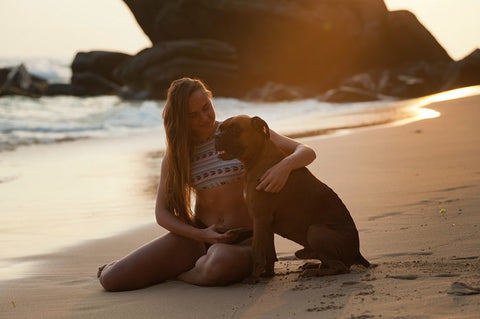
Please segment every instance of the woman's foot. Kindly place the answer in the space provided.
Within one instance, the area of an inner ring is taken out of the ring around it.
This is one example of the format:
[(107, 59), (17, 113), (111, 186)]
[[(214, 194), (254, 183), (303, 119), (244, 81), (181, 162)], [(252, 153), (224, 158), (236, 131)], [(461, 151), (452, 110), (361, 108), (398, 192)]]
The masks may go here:
[(106, 268), (108, 268), (117, 262), (115, 261), (112, 262), (107, 264), (105, 264), (103, 265), (98, 268), (97, 274), (97, 278), (101, 278), (100, 277), (102, 273), (105, 269)]

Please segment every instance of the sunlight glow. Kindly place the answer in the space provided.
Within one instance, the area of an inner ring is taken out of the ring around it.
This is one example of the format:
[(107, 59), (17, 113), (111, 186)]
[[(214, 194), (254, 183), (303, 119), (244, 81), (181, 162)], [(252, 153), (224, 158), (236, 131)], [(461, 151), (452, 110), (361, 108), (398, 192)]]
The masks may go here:
[(393, 125), (395, 126), (400, 125), (404, 125), (415, 121), (434, 118), (438, 117), (442, 114), (435, 110), (426, 108), (424, 107), (436, 102), (446, 101), (461, 98), (480, 94), (480, 86), (471, 86), (447, 91), (423, 97), (415, 99), (410, 100), (408, 107), (406, 109), (408, 114), (404, 120), (396, 121)]
[(424, 108), (420, 108), (416, 110), (417, 115), (415, 120), (419, 120), (435, 118), (440, 116), (440, 112), (436, 111), (432, 109)]
[(432, 103), (451, 100), (480, 94), (480, 85), (478, 86), (473, 86), (456, 89), (442, 92), (427, 96), (415, 99), (412, 100), (411, 106), (416, 108), (420, 108), (427, 105)]
[(430, 103), (449, 100), (476, 95), (480, 94), (480, 86), (473, 86), (469, 87), (466, 87), (452, 90), (443, 92), (426, 97)]

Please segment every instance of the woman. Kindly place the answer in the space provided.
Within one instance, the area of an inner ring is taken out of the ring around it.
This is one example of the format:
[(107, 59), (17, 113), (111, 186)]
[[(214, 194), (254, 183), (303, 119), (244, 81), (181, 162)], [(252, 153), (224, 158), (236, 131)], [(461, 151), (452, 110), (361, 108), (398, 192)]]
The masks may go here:
[[(158, 224), (170, 232), (139, 248), (120, 260), (99, 268), (98, 275), (101, 284), (106, 290), (115, 291), (138, 289), (159, 283), (169, 279), (177, 279), (197, 285), (223, 285), (240, 281), (250, 274), (252, 265), (251, 254), (251, 239), (241, 239), (237, 232), (231, 230), (240, 228), (251, 229), (252, 225), (243, 197), (243, 167), (238, 160), (224, 161), (218, 159), (214, 147), (213, 137), (219, 124), (216, 120), (211, 93), (200, 80), (183, 78), (172, 82), (168, 91), (166, 103), (163, 115), (166, 134), (166, 154), (162, 162), (160, 179), (157, 193), (155, 213)], [(310, 164), (315, 158), (314, 150), (305, 145), (271, 131), (271, 138), (288, 156), (266, 172), (256, 189), (268, 192), (277, 192), (283, 188), (291, 170)], [(195, 196), (194, 214), (192, 211), (190, 199), (193, 192)]]

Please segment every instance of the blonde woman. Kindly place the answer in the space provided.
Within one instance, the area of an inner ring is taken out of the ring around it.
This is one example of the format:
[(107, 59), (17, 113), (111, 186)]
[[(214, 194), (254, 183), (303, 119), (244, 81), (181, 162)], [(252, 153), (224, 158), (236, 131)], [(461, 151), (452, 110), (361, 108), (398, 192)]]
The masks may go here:
[[(118, 261), (99, 267), (98, 277), (103, 287), (109, 291), (117, 291), (137, 289), (149, 286), (171, 279), (177, 279), (189, 283), (202, 286), (223, 285), (238, 282), (250, 274), (252, 265), (251, 254), (251, 239), (241, 237), (234, 229), (252, 229), (252, 224), (243, 197), (243, 166), (238, 160), (224, 161), (218, 159), (215, 150), (213, 137), (218, 127), (212, 102), (212, 94), (199, 79), (183, 78), (172, 82), (168, 91), (166, 103), (163, 115), (166, 134), (166, 154), (162, 162), (155, 209), (156, 219), (159, 225), (170, 232), (137, 249)], [(271, 138), (288, 156), (265, 173), (256, 189), (268, 192), (277, 192), (282, 189), (290, 173), (294, 169), (308, 165), (314, 160), (316, 155), (310, 147), (271, 131)], [(195, 198), (195, 204), (192, 212), (191, 200), (193, 194)]]

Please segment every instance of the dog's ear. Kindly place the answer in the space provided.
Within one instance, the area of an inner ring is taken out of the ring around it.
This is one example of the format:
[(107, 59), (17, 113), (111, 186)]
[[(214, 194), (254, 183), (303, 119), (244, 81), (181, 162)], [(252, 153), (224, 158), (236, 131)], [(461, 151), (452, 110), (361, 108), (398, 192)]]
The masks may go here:
[(251, 121), (252, 127), (258, 131), (263, 133), (268, 140), (270, 138), (270, 134), (268, 125), (267, 124), (264, 120), (257, 116), (256, 116), (251, 119)]

